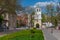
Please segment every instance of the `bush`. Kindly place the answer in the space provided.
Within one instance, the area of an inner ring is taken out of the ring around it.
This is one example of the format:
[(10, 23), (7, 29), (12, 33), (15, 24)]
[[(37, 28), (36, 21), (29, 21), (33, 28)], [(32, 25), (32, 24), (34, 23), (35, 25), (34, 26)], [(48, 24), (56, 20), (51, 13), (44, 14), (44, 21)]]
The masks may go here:
[(31, 33), (35, 33), (35, 32), (32, 28), (31, 31), (30, 29)]
[(3, 16), (0, 15), (0, 22), (1, 24), (3, 20)]
[(34, 26), (33, 29), (36, 29)]

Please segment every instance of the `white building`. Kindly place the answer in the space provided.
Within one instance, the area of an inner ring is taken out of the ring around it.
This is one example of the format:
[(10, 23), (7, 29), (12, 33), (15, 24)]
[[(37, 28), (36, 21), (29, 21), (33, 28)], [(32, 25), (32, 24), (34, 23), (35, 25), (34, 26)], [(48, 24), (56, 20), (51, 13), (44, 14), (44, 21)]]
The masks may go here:
[(41, 19), (42, 19), (41, 15), (41, 11), (40, 7), (36, 7), (35, 10), (34, 21), (34, 27), (39, 28), (41, 28)]

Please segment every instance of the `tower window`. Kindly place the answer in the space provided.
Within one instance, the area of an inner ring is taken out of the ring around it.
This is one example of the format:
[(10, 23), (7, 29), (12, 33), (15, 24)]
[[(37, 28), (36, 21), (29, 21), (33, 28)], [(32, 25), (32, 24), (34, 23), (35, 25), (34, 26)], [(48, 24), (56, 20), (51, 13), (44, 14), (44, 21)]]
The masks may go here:
[(39, 10), (41, 9), (37, 9), (37, 12), (41, 11)]
[(38, 8), (37, 11), (38, 13)]

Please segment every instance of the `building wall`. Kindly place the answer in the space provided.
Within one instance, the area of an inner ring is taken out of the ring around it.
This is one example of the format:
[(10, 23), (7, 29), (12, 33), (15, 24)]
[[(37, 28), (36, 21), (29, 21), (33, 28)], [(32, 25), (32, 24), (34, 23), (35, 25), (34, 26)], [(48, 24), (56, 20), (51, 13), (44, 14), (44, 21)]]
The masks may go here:
[(34, 27), (36, 27), (37, 22), (39, 24), (39, 28), (41, 28), (41, 20), (37, 20), (39, 21), (35, 20), (34, 23)]
[(29, 27), (31, 26), (30, 22), (31, 20), (31, 16), (32, 15), (28, 14), (28, 23), (27, 23)]
[(42, 19), (41, 15), (41, 11), (40, 8), (35, 8), (35, 12), (34, 21), (34, 27), (36, 27), (36, 24), (39, 24), (39, 28), (42, 28), (41, 24), (42, 25), (41, 19)]
[[(17, 18), (18, 24), (23, 26), (24, 25), (27, 26), (28, 26), (28, 15), (27, 14), (23, 14), (19, 16), (17, 16)], [(22, 24), (23, 24), (23, 25), (22, 25)]]

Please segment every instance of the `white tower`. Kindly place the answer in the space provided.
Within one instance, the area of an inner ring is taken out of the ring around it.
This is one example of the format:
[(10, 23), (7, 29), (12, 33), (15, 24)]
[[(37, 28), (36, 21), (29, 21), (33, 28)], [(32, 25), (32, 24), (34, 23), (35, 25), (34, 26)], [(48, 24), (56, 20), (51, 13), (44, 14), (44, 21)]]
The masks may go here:
[(39, 28), (41, 28), (41, 19), (42, 19), (41, 15), (41, 11), (40, 7), (36, 7), (35, 10), (34, 21), (34, 27)]

